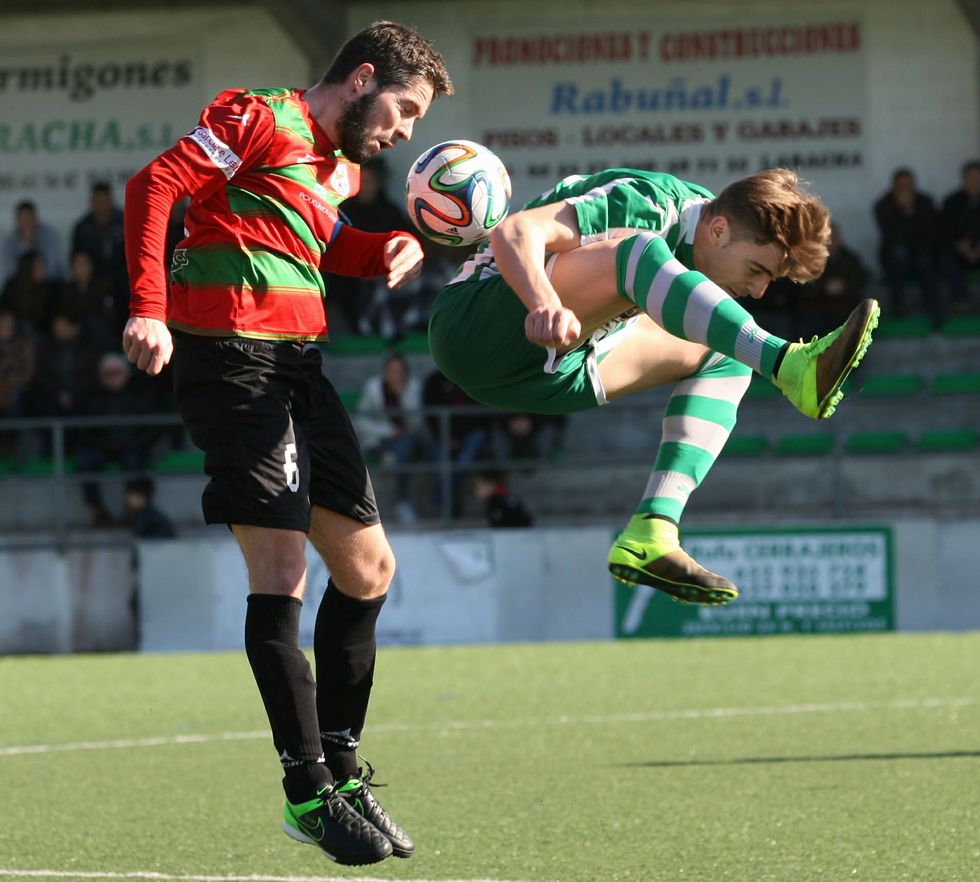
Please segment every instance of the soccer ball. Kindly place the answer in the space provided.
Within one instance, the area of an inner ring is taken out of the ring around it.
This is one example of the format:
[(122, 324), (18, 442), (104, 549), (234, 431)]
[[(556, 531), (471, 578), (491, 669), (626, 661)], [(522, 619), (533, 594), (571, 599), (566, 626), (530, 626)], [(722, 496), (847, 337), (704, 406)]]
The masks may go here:
[(452, 246), (468, 246), (486, 237), (508, 214), (511, 186), (508, 172), (498, 157), (484, 146), (467, 140), (452, 140), (440, 143), (428, 149), (413, 164), (406, 180), (406, 196), (409, 216), (422, 234), (436, 242)]

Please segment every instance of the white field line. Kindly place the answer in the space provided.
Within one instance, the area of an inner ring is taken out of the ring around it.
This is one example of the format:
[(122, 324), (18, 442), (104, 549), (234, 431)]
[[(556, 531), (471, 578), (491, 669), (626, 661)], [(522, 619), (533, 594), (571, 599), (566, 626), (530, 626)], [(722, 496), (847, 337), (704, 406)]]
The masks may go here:
[[(348, 876), (277, 876), (256, 874), (246, 875), (220, 875), (170, 874), (148, 871), (117, 872), (109, 871), (63, 871), (43, 869), (23, 870), (8, 868), (0, 868), (0, 877), (32, 879), (80, 879), (103, 880), (152, 880), (152, 882), (391, 882), (391, 880), (376, 877)], [(502, 880), (439, 880), (439, 882), (502, 882)], [(402, 880), (402, 882), (427, 882), (427, 880)]]
[[(809, 714), (956, 708), (977, 704), (977, 699), (969, 697), (948, 698), (900, 699), (888, 702), (846, 702), (747, 707), (681, 709), (633, 713), (598, 715), (565, 715), (507, 720), (494, 719), (421, 723), (393, 723), (370, 726), (370, 734), (399, 733), (418, 731), (449, 732), (472, 730), (523, 728), (550, 725), (636, 723), (691, 719), (719, 719)], [(267, 730), (244, 732), (164, 736), (142, 738), (8, 746), (0, 748), (0, 758), (9, 756), (87, 750), (107, 750), (262, 739), (271, 737)]]

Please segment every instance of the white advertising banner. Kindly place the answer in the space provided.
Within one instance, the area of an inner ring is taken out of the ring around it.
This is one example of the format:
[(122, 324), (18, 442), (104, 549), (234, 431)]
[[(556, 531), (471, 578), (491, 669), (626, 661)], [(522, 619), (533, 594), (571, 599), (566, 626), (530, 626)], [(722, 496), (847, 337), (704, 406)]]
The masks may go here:
[(739, 17), (738, 23), (708, 18), (687, 7), (683, 14), (658, 12), (638, 22), (617, 24), (615, 18), (598, 14), (593, 25), (528, 29), (471, 29), (470, 78), (474, 92), (486, 97), (475, 109), (490, 111), (474, 119), (473, 131), (508, 164), (519, 203), (546, 190), (567, 174), (587, 173), (609, 167), (629, 167), (668, 172), (716, 190), (733, 180), (765, 167), (790, 166), (809, 179), (834, 210), (846, 207), (867, 213), (867, 196), (862, 187), (865, 171), (867, 109), (864, 34), (859, 17), (820, 9), (784, 9), (775, 14)]
[(14, 203), (26, 198), (37, 202), (42, 219), (65, 230), (87, 210), (89, 189), (97, 181), (107, 181), (115, 187), (117, 203), (122, 204), (122, 187), (127, 178), (192, 127), (201, 104), (200, 53), (186, 43), (126, 43), (90, 44), (21, 50), (4, 48), (0, 69), (0, 203)]
[(832, 633), (893, 630), (895, 621), (892, 569), (892, 534), (888, 528), (855, 528), (849, 529), (801, 529), (735, 530), (720, 532), (690, 530), (684, 542), (685, 549), (704, 566), (731, 579), (741, 590), (737, 602), (720, 606), (681, 605), (669, 602), (664, 595), (642, 588), (632, 591), (616, 586), (617, 635), (623, 637), (678, 636), (725, 636), (751, 634)]

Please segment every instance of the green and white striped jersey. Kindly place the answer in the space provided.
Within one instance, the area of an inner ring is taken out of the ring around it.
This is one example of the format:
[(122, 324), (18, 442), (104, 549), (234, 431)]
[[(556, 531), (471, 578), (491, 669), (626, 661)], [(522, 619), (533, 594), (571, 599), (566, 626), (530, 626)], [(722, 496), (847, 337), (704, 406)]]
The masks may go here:
[[(714, 198), (707, 189), (667, 174), (631, 169), (608, 169), (590, 176), (575, 175), (565, 178), (551, 190), (528, 202), (524, 207), (531, 208), (566, 200), (575, 207), (582, 244), (625, 237), (638, 232), (656, 232), (663, 236), (671, 250), (685, 266), (692, 269), (692, 248), (694, 233), (702, 205)], [(488, 239), (460, 268), (448, 284), (483, 280), (500, 274)]]

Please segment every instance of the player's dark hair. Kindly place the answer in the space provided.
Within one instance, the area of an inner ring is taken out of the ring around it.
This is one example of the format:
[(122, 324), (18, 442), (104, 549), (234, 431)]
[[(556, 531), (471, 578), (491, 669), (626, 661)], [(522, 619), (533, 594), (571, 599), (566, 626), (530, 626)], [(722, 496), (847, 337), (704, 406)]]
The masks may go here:
[(972, 160), (967, 162), (962, 166), (961, 173), (962, 175), (966, 175), (968, 172), (975, 171), (980, 171), (980, 160)]
[(775, 243), (781, 247), (784, 256), (778, 273), (797, 282), (811, 281), (822, 274), (827, 260), (830, 235), (830, 212), (819, 197), (808, 192), (794, 171), (783, 168), (766, 170), (742, 179), (728, 186), (707, 206), (706, 217), (723, 216), (728, 220), (734, 237), (751, 240), (760, 245)]
[(22, 200), (15, 205), (15, 213), (19, 213), (23, 211), (30, 211), (36, 214), (37, 210), (36, 204), (30, 200)]
[(361, 63), (373, 64), (380, 90), (393, 85), (403, 86), (421, 78), (433, 86), (433, 97), (450, 96), (455, 92), (442, 57), (428, 40), (411, 27), (388, 21), (377, 21), (360, 31), (343, 44), (322, 79), (325, 84), (342, 83)]

